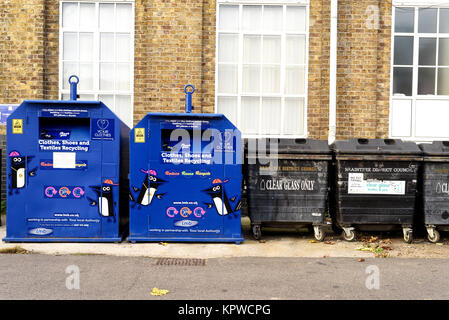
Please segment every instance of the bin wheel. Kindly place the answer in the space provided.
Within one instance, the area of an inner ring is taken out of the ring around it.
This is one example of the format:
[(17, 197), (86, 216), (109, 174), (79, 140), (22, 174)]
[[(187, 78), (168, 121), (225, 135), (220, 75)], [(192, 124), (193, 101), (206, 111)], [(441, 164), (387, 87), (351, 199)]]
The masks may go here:
[(405, 242), (410, 244), (411, 243), (413, 242), (413, 231), (409, 230), (410, 231), (404, 231), (404, 235), (403, 237)]
[(314, 232), (314, 236), (316, 240), (321, 242), (322, 241), (325, 239), (326, 234), (323, 230), (322, 226), (313, 226)]
[(255, 239), (256, 240), (260, 240), (261, 238), (261, 226), (259, 225), (254, 225), (252, 228), (253, 236)]
[(439, 242), (440, 240), (440, 233), (435, 229), (433, 229), (430, 233), (428, 229), (428, 235), (427, 237), (430, 242), (435, 243)]
[(343, 237), (345, 240), (350, 242), (355, 240), (356, 236), (356, 234), (354, 230), (349, 230), (348, 232), (344, 231), (342, 233)]

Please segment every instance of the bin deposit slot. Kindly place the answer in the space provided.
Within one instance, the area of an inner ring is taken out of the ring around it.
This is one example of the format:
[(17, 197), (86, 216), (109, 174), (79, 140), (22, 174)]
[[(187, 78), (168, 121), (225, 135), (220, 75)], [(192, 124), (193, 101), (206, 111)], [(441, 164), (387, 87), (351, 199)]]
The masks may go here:
[(209, 129), (161, 129), (161, 139), (162, 151), (168, 152), (185, 153), (212, 153), (213, 149), (213, 140), (212, 131)]
[(75, 141), (86, 140), (90, 140), (90, 118), (70, 118), (62, 117), (58, 118), (54, 117), (39, 117), (39, 138), (46, 140), (71, 140)]

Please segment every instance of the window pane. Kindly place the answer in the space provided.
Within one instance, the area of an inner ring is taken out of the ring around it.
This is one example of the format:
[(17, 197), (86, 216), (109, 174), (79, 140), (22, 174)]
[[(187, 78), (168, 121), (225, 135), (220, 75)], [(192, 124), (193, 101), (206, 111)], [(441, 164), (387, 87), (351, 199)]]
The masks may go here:
[(132, 127), (132, 112), (131, 97), (128, 95), (116, 95), (115, 98), (116, 104), (115, 108), (115, 112), (121, 120), (127, 124), (128, 126)]
[(267, 63), (280, 64), (281, 56), (281, 37), (279, 36), (264, 36), (263, 39), (263, 63)]
[(66, 60), (77, 60), (78, 58), (77, 33), (72, 33), (64, 32), (63, 37), (63, 59)]
[(419, 9), (418, 24), (418, 32), (421, 33), (436, 33), (437, 27), (437, 9), (433, 8), (421, 8)]
[(285, 93), (288, 94), (304, 94), (305, 90), (305, 82), (304, 67), (287, 67), (286, 70), (285, 89)]
[(244, 7), (243, 5), (243, 12), (242, 23), (243, 31), (252, 32), (260, 32), (261, 28), (262, 14), (262, 7), (260, 6), (245, 5)]
[(304, 98), (286, 98), (285, 101), (284, 124), (284, 134), (295, 135), (304, 135)]
[(90, 101), (96, 101), (95, 96), (96, 95), (90, 94), (79, 94), (79, 100)]
[(258, 65), (244, 65), (243, 68), (243, 73), (242, 77), (243, 77), (242, 89), (244, 93), (259, 93), (260, 91), (260, 66)]
[(239, 27), (238, 18), (239, 20), (239, 7), (237, 6), (224, 5), (220, 5), (219, 12), (219, 30), (226, 30), (237, 31)]
[(241, 102), (241, 108), (242, 112), (241, 117), (241, 127), (244, 134), (258, 134), (259, 122), (259, 107), (260, 99), (257, 97), (242, 97)]
[(419, 68), (418, 75), (418, 94), (423, 95), (428, 95), (426, 94), (434, 95), (435, 93), (435, 68)]
[(222, 113), (223, 114), (235, 125), (237, 124), (237, 97), (218, 97), (217, 100), (217, 109), (218, 113)]
[(394, 36), (394, 64), (397, 65), (413, 65), (413, 37)]
[(287, 6), (286, 17), (286, 30), (290, 32), (305, 32), (306, 28), (306, 11), (305, 7), (295, 6)]
[(282, 11), (282, 6), (264, 6), (263, 23), (264, 28), (264, 32), (268, 32), (277, 33), (281, 31), (282, 29), (283, 16)]
[(77, 63), (65, 62), (63, 64), (63, 88), (65, 89), (69, 89), (70, 87), (68, 80), (71, 75), (78, 75), (78, 72)]
[(393, 71), (393, 94), (403, 94), (407, 96), (411, 96), (412, 94), (412, 88), (413, 68), (405, 67), (395, 67)]
[(116, 35), (116, 55), (117, 55), (116, 59), (119, 61), (129, 61), (130, 57), (130, 35), (126, 33), (120, 33)]
[(113, 61), (114, 59), (114, 34), (112, 33), (101, 33), (100, 36), (100, 60), (105, 61)]
[(305, 64), (305, 36), (301, 35), (293, 36), (294, 35), (290, 35), (286, 37), (286, 63), (289, 64)]
[(116, 7), (116, 29), (122, 31), (127, 31), (131, 28), (132, 18), (132, 5), (130, 4), (117, 4)]
[(438, 64), (441, 65), (445, 66), (449, 66), (449, 38), (440, 38), (439, 41), (439, 49), (438, 60), (439, 60)]
[(440, 8), (439, 30), (440, 33), (449, 33), (449, 9), (445, 8)]
[(116, 66), (116, 90), (125, 91), (129, 91), (130, 89), (130, 68), (129, 63), (118, 63)]
[(98, 100), (104, 103), (110, 110), (115, 111), (114, 104), (114, 96), (112, 95), (99, 95)]
[(436, 38), (420, 38), (419, 43), (419, 65), (435, 65), (436, 63)]
[(280, 134), (281, 107), (281, 98), (262, 98), (262, 112), (261, 110), (262, 118), (262, 126), (264, 130), (267, 134)]
[(394, 31), (397, 32), (402, 32), (413, 33), (414, 31), (414, 16), (415, 8), (406, 8), (396, 7), (395, 10), (395, 24)]
[(81, 33), (79, 34), (80, 40), (80, 53), (79, 51), (81, 61), (92, 61), (93, 59), (93, 33)]
[(437, 94), (440, 95), (449, 95), (449, 69), (447, 68), (439, 68), (438, 71), (438, 90)]
[(112, 63), (101, 63), (100, 66), (100, 90), (113, 90), (114, 88), (114, 64)]
[(100, 15), (99, 19), (100, 23), (100, 28), (104, 28), (111, 29), (111, 31), (114, 27), (114, 4), (100, 4), (99, 7), (100, 12), (99, 10)]
[(95, 18), (95, 4), (91, 3), (80, 3), (80, 14), (79, 18), (80, 22), (80, 27), (83, 28), (89, 28), (96, 27), (96, 23), (97, 21)]
[(260, 54), (261, 56), (261, 36), (245, 35), (243, 39), (243, 62), (246, 63), (260, 63), (261, 59)]
[(235, 65), (219, 65), (218, 68), (218, 92), (221, 93), (237, 93), (237, 80), (238, 82), (237, 73), (237, 66)]
[(223, 62), (238, 63), (238, 34), (219, 34), (218, 45), (219, 54), (218, 55), (219, 62)]
[(80, 67), (79, 80), (80, 78), (79, 86), (80, 90), (93, 90), (93, 64), (91, 63), (81, 63), (79, 69)]
[(62, 6), (62, 12), (63, 26), (64, 28), (69, 27), (78, 27), (78, 4), (76, 3), (63, 3)]
[(275, 66), (267, 65), (262, 67), (262, 92), (265, 93), (280, 93), (280, 66)]

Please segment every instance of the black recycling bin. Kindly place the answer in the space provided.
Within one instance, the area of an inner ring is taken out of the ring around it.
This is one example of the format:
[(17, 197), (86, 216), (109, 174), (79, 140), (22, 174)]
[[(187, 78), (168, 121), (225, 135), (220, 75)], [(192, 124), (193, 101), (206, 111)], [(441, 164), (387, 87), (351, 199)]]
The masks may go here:
[(350, 242), (356, 238), (356, 230), (369, 230), (386, 231), (398, 226), (402, 227), (405, 242), (411, 243), (413, 239), (413, 226), (417, 195), (417, 184), (419, 164), (422, 160), (421, 151), (415, 142), (406, 142), (396, 139), (350, 139), (345, 141), (336, 141), (332, 147), (335, 153), (335, 175), (333, 183), (333, 200), (332, 211), (333, 221), (337, 227), (343, 229), (343, 237)]
[(303, 139), (249, 139), (245, 144), (245, 179), (247, 191), (248, 214), (250, 218), (254, 237), (260, 239), (262, 226), (289, 226), (306, 225), (313, 226), (315, 238), (320, 241), (324, 240), (325, 236), (323, 229), (329, 185), (328, 174), (330, 163), (332, 159), (331, 151), (326, 141)]
[(422, 207), (424, 215), (424, 222), (428, 235), (428, 240), (436, 244), (440, 239), (440, 235), (438, 230), (445, 231), (449, 231), (449, 141), (436, 141), (431, 144), (421, 144), (420, 147), (423, 152), (423, 167), (421, 181), (422, 203)]

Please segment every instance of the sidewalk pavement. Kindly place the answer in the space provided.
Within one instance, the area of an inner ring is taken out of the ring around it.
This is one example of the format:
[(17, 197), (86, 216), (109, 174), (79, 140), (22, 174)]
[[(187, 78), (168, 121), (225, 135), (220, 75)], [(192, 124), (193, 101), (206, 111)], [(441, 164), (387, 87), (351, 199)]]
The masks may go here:
[[(263, 241), (255, 241), (250, 234), (249, 218), (243, 217), (242, 222), (245, 240), (240, 246), (233, 243), (141, 243), (131, 244), (125, 240), (121, 243), (10, 243), (0, 242), (0, 254), (3, 249), (19, 246), (34, 253), (57, 255), (71, 254), (80, 255), (89, 254), (121, 256), (130, 256), (184, 258), (198, 258), (202, 259), (213, 258), (252, 257), (308, 257), (312, 258), (337, 257), (371, 258), (376, 255), (384, 257), (419, 258), (449, 258), (449, 242), (447, 241), (437, 244), (432, 244), (423, 239), (416, 239), (413, 244), (407, 244), (403, 242), (401, 232), (394, 234), (376, 234), (379, 240), (384, 238), (387, 244), (376, 241), (370, 243), (358, 241), (354, 242), (346, 242), (338, 235), (333, 235), (330, 229), (324, 243), (315, 241), (313, 235), (305, 232), (271, 230), (273, 231), (263, 230)], [(4, 223), (0, 228), (0, 240), (6, 236), (6, 228)], [(379, 251), (385, 253), (379, 255)]]

